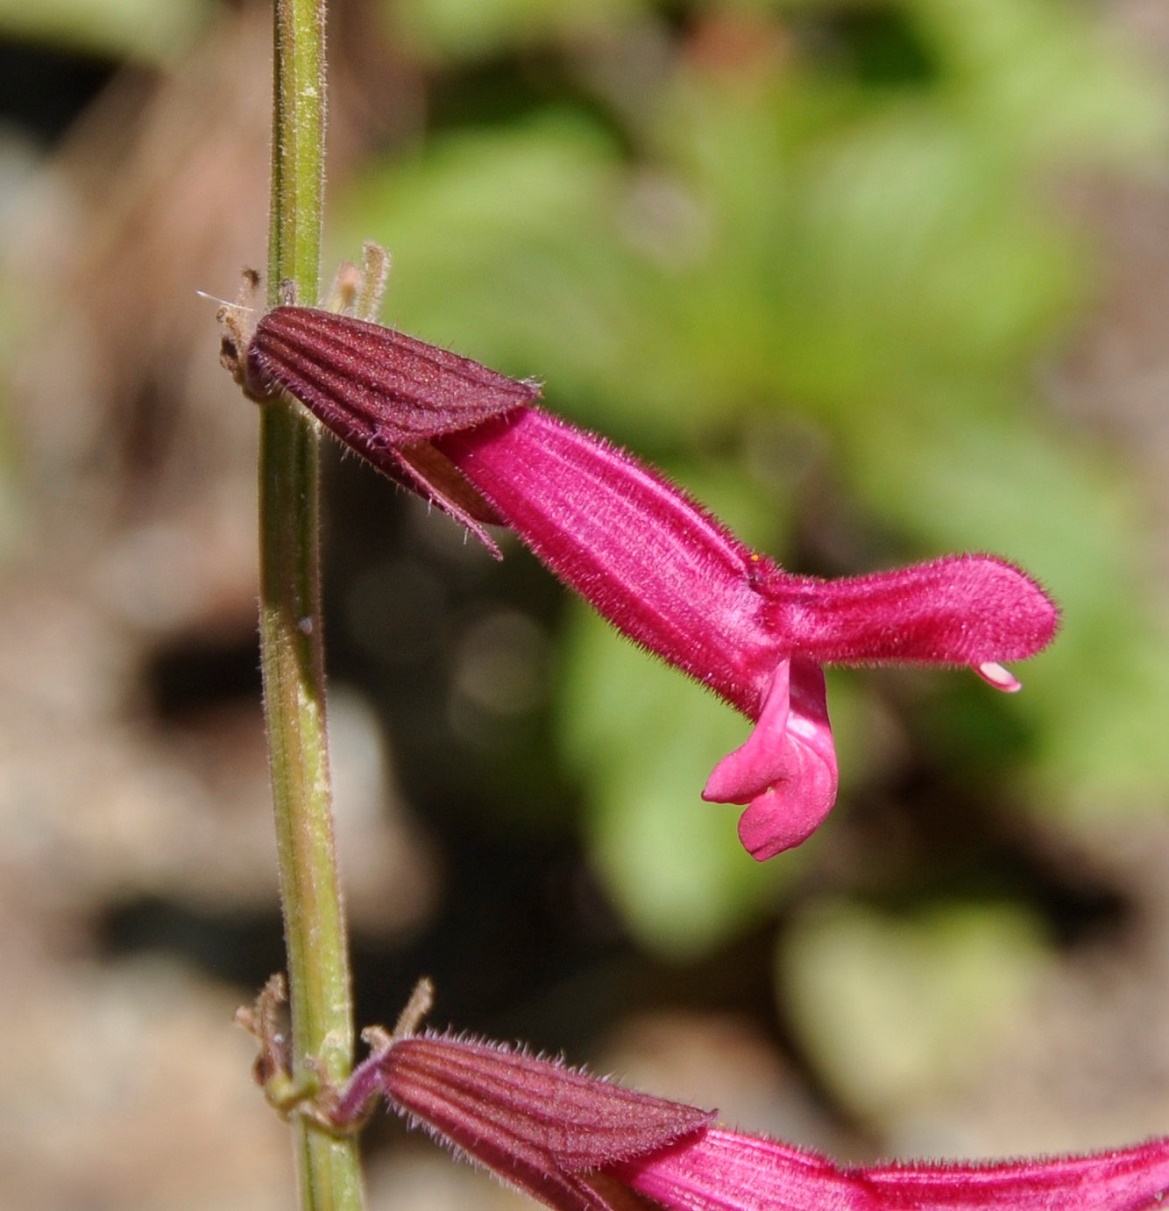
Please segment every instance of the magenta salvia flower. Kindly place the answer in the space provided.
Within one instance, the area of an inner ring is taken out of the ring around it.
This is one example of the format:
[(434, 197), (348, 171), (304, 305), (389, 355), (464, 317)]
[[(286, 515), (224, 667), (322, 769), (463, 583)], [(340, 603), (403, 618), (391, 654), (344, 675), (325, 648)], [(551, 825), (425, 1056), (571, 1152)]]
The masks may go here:
[[(357, 1069), (326, 1117), (341, 1129), (361, 1119), (378, 1094), (440, 1139), (556, 1211), (621, 1211), (621, 1190), (634, 1191), (670, 1211), (1121, 1211), (1154, 1211), (1169, 1194), (1169, 1140), (1160, 1139), (1124, 1149), (1092, 1155), (980, 1164), (932, 1162), (845, 1168), (818, 1154), (771, 1139), (710, 1125), (713, 1113), (629, 1090), (555, 1061), (538, 1058), (495, 1044), (444, 1035), (410, 1035), (410, 1021)], [(419, 1009), (428, 1003), (425, 984)]]
[(704, 683), (757, 723), (746, 743), (716, 766), (703, 793), (708, 800), (748, 805), (739, 833), (747, 850), (760, 860), (800, 843), (820, 824), (836, 798), (837, 770), (820, 664), (897, 662), (969, 665), (1000, 689), (1019, 688), (998, 662), (1031, 656), (1053, 636), (1058, 613), (1043, 591), (1017, 568), (988, 556), (953, 557), (893, 572), (833, 581), (791, 575), (745, 546), (679, 489), (614, 446), (529, 405), (470, 429), (447, 434), (434, 443), (545, 563), (625, 634)]
[(545, 564), (626, 635), (715, 691), (756, 724), (744, 745), (717, 764), (703, 792), (707, 800), (746, 805), (738, 831), (747, 851), (760, 860), (803, 842), (820, 824), (836, 799), (838, 773), (826, 702), (822, 664), (906, 663), (969, 666), (996, 688), (1012, 692), (1020, 685), (1001, 663), (1027, 658), (1051, 642), (1059, 613), (1045, 592), (1018, 568), (989, 555), (960, 555), (890, 572), (830, 581), (789, 573), (747, 547), (678, 487), (616, 446), (533, 406), (539, 390), (375, 324), (308, 308), (281, 305), (260, 318), (242, 354), (229, 336), (226, 361), (257, 399), (279, 386), (299, 399), (342, 441), (470, 526), (490, 544), (482, 525), (501, 522), (513, 528)]

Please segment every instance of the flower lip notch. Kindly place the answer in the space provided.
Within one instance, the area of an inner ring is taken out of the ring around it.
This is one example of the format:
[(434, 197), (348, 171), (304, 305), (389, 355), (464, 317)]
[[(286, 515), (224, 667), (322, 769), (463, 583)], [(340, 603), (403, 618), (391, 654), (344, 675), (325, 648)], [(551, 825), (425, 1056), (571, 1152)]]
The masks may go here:
[(334, 435), (394, 479), (425, 496), (468, 526), (498, 554), (485, 526), (501, 523), (511, 528), (549, 569), (634, 642), (702, 683), (748, 717), (755, 727), (745, 744), (717, 764), (703, 793), (707, 800), (745, 805), (739, 833), (750, 854), (761, 860), (799, 844), (824, 820), (836, 797), (838, 774), (821, 668), (824, 664), (912, 664), (969, 667), (994, 688), (1014, 693), (1020, 684), (1003, 664), (1033, 656), (1050, 642), (1058, 628), (1058, 609), (1040, 585), (1013, 564), (989, 554), (954, 555), (890, 571), (831, 580), (792, 574), (750, 549), (668, 478), (612, 444), (537, 407), (538, 388), (375, 324), (328, 311), (284, 305), (260, 317), (235, 363), (253, 389), (283, 388), (300, 400)]

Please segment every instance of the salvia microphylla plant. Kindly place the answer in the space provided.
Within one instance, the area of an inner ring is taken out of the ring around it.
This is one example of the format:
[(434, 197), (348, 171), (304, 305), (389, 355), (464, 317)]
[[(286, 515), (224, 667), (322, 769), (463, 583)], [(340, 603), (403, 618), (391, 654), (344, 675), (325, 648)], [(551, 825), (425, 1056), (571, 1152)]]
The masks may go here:
[[(537, 384), (509, 379), (471, 361), (349, 314), (296, 306), (289, 302), (255, 319), (246, 306), (224, 308), (224, 361), (251, 396), (260, 401), (283, 389), (299, 400), (345, 444), (467, 525), (494, 551), (485, 524), (509, 525), (547, 566), (630, 638), (712, 689), (756, 724), (746, 743), (717, 764), (702, 794), (707, 800), (747, 805), (738, 829), (745, 848), (760, 861), (803, 842), (823, 820), (837, 796), (838, 771), (827, 709), (823, 663), (968, 665), (995, 688), (1010, 692), (1020, 685), (1001, 664), (1029, 657), (1051, 642), (1059, 611), (1040, 586), (1016, 567), (989, 554), (952, 556), (894, 571), (834, 580), (794, 575), (747, 547), (677, 486), (611, 443), (540, 410)], [(387, 261), (383, 252), (369, 245), (363, 286), (351, 266), (337, 293), (366, 314), (374, 312)]]
[[(632, 1192), (669, 1211), (975, 1211), (1153, 1211), (1169, 1200), (1169, 1138), (1090, 1155), (985, 1164), (904, 1163), (842, 1168), (820, 1154), (714, 1124), (715, 1113), (630, 1090), (567, 1065), (500, 1045), (447, 1034), (413, 1033), (431, 1001), (430, 985), (423, 980), (391, 1036), (378, 1030), (365, 1033), (374, 1049), (341, 1090), (325, 1090), (306, 1111), (334, 1131), (345, 1131), (362, 1122), (380, 1094), (392, 1108), (455, 1150), (556, 1211), (625, 1211), (644, 1204), (628, 1198)], [(247, 1021), (261, 1040), (263, 1071), (270, 1079), (285, 1063), (273, 1025), (280, 985), (271, 983)]]

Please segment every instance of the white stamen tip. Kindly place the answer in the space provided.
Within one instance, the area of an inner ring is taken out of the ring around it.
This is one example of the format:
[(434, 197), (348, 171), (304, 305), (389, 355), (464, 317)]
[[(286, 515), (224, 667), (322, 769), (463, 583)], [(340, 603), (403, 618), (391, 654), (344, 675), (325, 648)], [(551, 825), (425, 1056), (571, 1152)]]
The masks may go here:
[(195, 293), (197, 297), (216, 303), (224, 307), (232, 307), (236, 305), (207, 292), (197, 289)]
[(987, 662), (975, 667), (976, 673), (995, 688), (1008, 693), (1018, 692), (1022, 687), (1022, 683), (1000, 664), (992, 662)]

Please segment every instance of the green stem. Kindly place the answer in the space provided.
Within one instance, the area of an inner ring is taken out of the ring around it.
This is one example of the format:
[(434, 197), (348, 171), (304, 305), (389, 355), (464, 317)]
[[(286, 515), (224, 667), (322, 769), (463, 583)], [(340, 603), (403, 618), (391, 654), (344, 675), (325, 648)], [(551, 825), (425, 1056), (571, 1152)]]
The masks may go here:
[[(287, 401), (273, 401), (262, 408), (260, 466), (261, 652), (292, 1017), (294, 1077), (306, 1076), (306, 1059), (315, 1058), (333, 1081), (342, 1082), (352, 1066), (354, 1034), (345, 922), (336, 871), (326, 733), (319, 565), (318, 438), (304, 413)], [(319, 288), (325, 113), (325, 0), (276, 0), (273, 158), (268, 300), (277, 302), (282, 282), (293, 282), (299, 299), (315, 303)], [(337, 1138), (299, 1116), (293, 1122), (303, 1211), (361, 1211), (362, 1188), (356, 1140)]]

